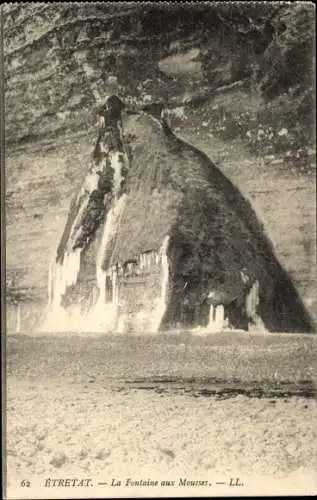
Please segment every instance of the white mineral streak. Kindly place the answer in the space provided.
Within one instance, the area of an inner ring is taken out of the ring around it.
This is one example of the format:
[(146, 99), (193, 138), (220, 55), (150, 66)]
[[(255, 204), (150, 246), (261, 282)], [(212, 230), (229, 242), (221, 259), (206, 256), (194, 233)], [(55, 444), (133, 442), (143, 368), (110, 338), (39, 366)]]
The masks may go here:
[[(99, 177), (100, 178), (95, 166), (92, 166), (89, 173), (86, 176), (83, 183), (81, 188), (77, 196), (77, 203), (80, 203), (81, 198), (90, 194), (95, 190), (98, 188)], [(81, 208), (76, 217), (76, 221), (78, 219), (79, 213), (80, 215), (85, 207), (86, 207), (89, 200), (88, 196), (84, 203), (81, 204)]]
[(145, 268), (150, 267), (155, 264), (159, 265), (161, 258), (161, 254), (155, 251), (150, 251), (139, 255), (139, 265), (140, 269), (144, 269)]
[[(122, 170), (124, 160), (122, 153), (114, 152), (109, 154), (110, 160), (110, 165), (113, 170), (113, 183), (114, 205), (108, 214), (105, 225), (96, 263), (96, 277), (99, 294), (96, 302), (92, 309), (83, 315), (81, 306), (75, 306), (64, 309), (61, 304), (64, 295), (68, 287), (76, 284), (80, 268), (80, 261), (81, 249), (72, 250), (72, 246), (80, 236), (82, 229), (82, 219), (87, 209), (90, 194), (98, 188), (99, 174), (93, 170), (86, 176), (77, 200), (80, 206), (72, 227), (71, 233), (67, 243), (63, 263), (51, 264), (49, 268), (48, 285), (48, 308), (42, 330), (48, 331), (107, 331), (115, 326), (119, 303), (117, 271), (103, 269), (103, 259), (112, 242), (116, 232), (126, 199), (126, 194), (118, 198), (123, 179)], [(113, 290), (112, 297), (106, 297), (106, 284), (107, 276), (111, 277)]]
[(80, 191), (77, 197), (77, 204), (79, 204), (79, 209), (74, 221), (72, 225), (71, 231), (68, 240), (66, 249), (70, 254), (73, 245), (80, 236), (82, 229), (82, 220), (85, 213), (86, 213), (90, 198), (90, 194), (94, 191), (98, 189), (99, 175), (96, 171), (92, 168), (85, 178)]
[[(79, 331), (101, 332), (104, 333), (114, 331), (117, 325), (119, 310), (119, 303), (117, 270), (114, 265), (108, 269), (104, 270), (103, 265), (104, 258), (107, 252), (111, 252), (113, 241), (119, 226), (121, 217), (123, 213), (127, 197), (126, 195), (122, 195), (115, 203), (108, 213), (104, 227), (102, 238), (99, 248), (96, 261), (96, 279), (99, 292), (98, 298), (95, 304), (92, 308), (85, 316), (81, 318), (81, 325)], [(108, 276), (111, 278), (112, 288), (112, 296), (108, 298), (106, 286)]]
[[(115, 237), (120, 225), (120, 220), (124, 210), (127, 195), (120, 196), (120, 190), (123, 179), (122, 172), (124, 158), (121, 152), (109, 152), (110, 165), (113, 170), (113, 189), (114, 203), (112, 208), (108, 212), (96, 260), (96, 270), (97, 296), (88, 304), (79, 304), (64, 308), (61, 302), (68, 288), (76, 284), (80, 270), (81, 254), (81, 249), (72, 250), (72, 246), (80, 236), (82, 229), (82, 219), (86, 211), (89, 200), (89, 196), (98, 186), (99, 175), (93, 169), (86, 177), (78, 197), (79, 209), (71, 229), (71, 233), (66, 246), (63, 262), (59, 263), (52, 262), (49, 267), (48, 276), (48, 305), (41, 331), (60, 332), (99, 332), (120, 331), (119, 314), (119, 268), (117, 264), (110, 261), (109, 267), (105, 270), (103, 264), (106, 255), (111, 256)], [(166, 309), (169, 274), (167, 252), (169, 237), (165, 236), (159, 252), (149, 252), (140, 255), (139, 263), (140, 269), (148, 268), (154, 264), (161, 265), (161, 288), (159, 298), (150, 311), (142, 310), (137, 313), (137, 323), (142, 323), (143, 330), (156, 332), (159, 328)], [(107, 278), (111, 284), (111, 288), (107, 291)]]
[(141, 270), (144, 269), (145, 265), (144, 256), (142, 253), (139, 258), (139, 266)]
[(97, 190), (98, 186), (99, 179), (99, 175), (95, 172), (93, 170), (85, 177), (84, 184), (84, 190), (88, 192), (89, 194), (96, 190)]
[[(98, 189), (99, 175), (95, 168), (91, 168), (89, 173), (86, 177), (77, 198), (79, 209), (72, 226), (66, 247), (63, 263), (50, 263), (48, 275), (48, 304), (42, 331), (107, 331), (114, 328), (117, 322), (119, 306), (118, 266), (103, 270), (103, 262), (105, 254), (112, 249), (113, 242), (126, 201), (126, 194), (119, 198), (123, 177), (122, 173), (125, 155), (118, 151), (109, 153), (110, 166), (113, 170), (113, 186), (114, 204), (108, 213), (99, 250), (96, 261), (96, 277), (98, 292), (98, 297), (91, 309), (87, 311), (87, 303), (85, 315), (81, 305), (69, 307), (65, 310), (62, 306), (62, 299), (68, 287), (76, 284), (80, 269), (81, 249), (72, 250), (73, 245), (81, 235), (83, 217), (86, 212), (89, 201), (89, 196), (94, 190)], [(106, 291), (107, 277), (111, 278), (112, 288), (112, 296), (107, 298)]]
[(223, 330), (225, 323), (225, 315), (224, 306), (221, 304), (214, 306), (211, 303), (210, 309), (208, 326), (207, 327), (207, 331), (211, 333), (215, 333), (220, 332)]
[(84, 200), (80, 205), (80, 209), (79, 207), (78, 213), (72, 225), (71, 231), (68, 240), (66, 248), (66, 250), (70, 253), (73, 245), (77, 241), (80, 236), (82, 229), (82, 220), (85, 213), (86, 213), (89, 201), (89, 197), (87, 194)]
[(106, 277), (111, 275), (111, 269), (107, 270), (103, 270), (103, 263), (104, 257), (108, 249), (111, 248), (111, 244), (112, 242), (118, 227), (118, 224), (123, 213), (127, 197), (124, 193), (115, 203), (113, 207), (109, 210), (104, 227), (102, 238), (98, 252), (96, 262), (96, 271), (97, 285), (99, 289), (99, 297), (98, 301), (104, 304), (106, 300)]
[[(118, 289), (117, 270), (109, 269), (105, 270), (103, 267), (104, 256), (111, 247), (114, 237), (118, 228), (120, 219), (122, 215), (126, 201), (126, 194), (118, 198), (121, 185), (123, 179), (122, 174), (123, 161), (121, 153), (117, 152), (110, 153), (110, 165), (114, 171), (113, 180), (113, 193), (115, 197), (114, 205), (108, 213), (104, 228), (101, 243), (98, 252), (96, 262), (96, 278), (99, 295), (96, 303), (86, 317), (87, 322), (90, 324), (90, 329), (94, 331), (106, 331), (113, 330), (116, 325), (118, 317), (119, 303)], [(111, 277), (112, 287), (112, 297), (107, 297), (107, 290), (106, 285), (107, 281), (107, 277)]]
[(114, 152), (110, 154), (110, 164), (114, 171), (113, 182), (113, 192), (116, 199), (117, 199), (120, 194), (120, 190), (122, 182), (125, 179), (122, 175), (122, 170), (124, 162), (122, 153), (118, 152)]
[(130, 333), (134, 332), (138, 334), (143, 333), (157, 333), (160, 327), (167, 305), (168, 297), (169, 275), (169, 268), (167, 252), (169, 240), (169, 236), (166, 236), (163, 241), (161, 246), (159, 252), (154, 251), (143, 253), (139, 255), (138, 264), (139, 269), (142, 270), (153, 264), (160, 265), (161, 273), (159, 296), (156, 300), (151, 301), (151, 304), (148, 303), (145, 307), (141, 308), (133, 314), (121, 314), (118, 322), (116, 331), (119, 333)]
[(169, 269), (167, 252), (169, 241), (169, 234), (164, 239), (161, 247), (159, 253), (161, 261), (161, 291), (159, 301), (153, 316), (153, 321), (154, 329), (152, 326), (152, 330), (157, 331), (160, 327), (167, 305), (167, 300), (169, 280)]
[(65, 310), (62, 306), (62, 299), (68, 287), (76, 284), (80, 269), (81, 253), (81, 249), (79, 247), (70, 253), (65, 252), (63, 263), (59, 263), (51, 262), (49, 267), (48, 280), (48, 305), (45, 313), (44, 322), (41, 326), (41, 331), (48, 332), (53, 332), (70, 331), (72, 325), (68, 321), (68, 317)]
[(62, 265), (59, 263), (56, 264), (56, 273), (53, 288), (53, 301), (52, 301), (54, 305), (60, 305), (67, 288), (68, 287), (76, 284), (80, 270), (81, 252), (82, 249), (78, 248), (70, 253), (65, 253)]

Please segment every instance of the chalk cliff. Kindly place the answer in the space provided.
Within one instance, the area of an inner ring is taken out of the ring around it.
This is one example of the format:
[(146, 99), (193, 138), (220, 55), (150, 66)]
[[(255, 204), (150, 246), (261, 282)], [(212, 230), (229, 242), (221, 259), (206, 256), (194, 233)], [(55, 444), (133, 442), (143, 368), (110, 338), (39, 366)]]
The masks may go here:
[(60, 328), (125, 332), (145, 330), (156, 331), (160, 329), (205, 327), (210, 330), (230, 328), (291, 332), (311, 332), (312, 323), (293, 284), (276, 259), (273, 249), (251, 206), (238, 190), (202, 152), (181, 140), (171, 131), (163, 116), (156, 119), (148, 105), (145, 112), (129, 110), (117, 96), (110, 96), (100, 111), (102, 124), (92, 158), (92, 164), (81, 189), (73, 200), (53, 268), (51, 293), (46, 329), (58, 328), (58, 318), (63, 318)]
[[(181, 157), (186, 156), (184, 171), (193, 169), (188, 178), (192, 179), (198, 165), (204, 164), (203, 155), (181, 144), (166, 127), (162, 129), (150, 116), (160, 116), (151, 104), (162, 100), (168, 107), (173, 127), (219, 163), (219, 145), (231, 159), (228, 165), (223, 160), (219, 168), (240, 185), (264, 218), (267, 231), (273, 237), (278, 259), (290, 273), (293, 282), (313, 314), (317, 311), (313, 297), (315, 288), (315, 247), (314, 188), (307, 171), (311, 167), (314, 142), (309, 133), (312, 104), (311, 9), (307, 4), (281, 7), (253, 4), (244, 9), (233, 4), (202, 4), (194, 8), (191, 4), (88, 4), (11, 3), (3, 6), (6, 154), (7, 320), (11, 331), (39, 328), (47, 301), (51, 299), (53, 278), (47, 279), (56, 264), (57, 242), (64, 232), (58, 254), (60, 265), (76, 216), (81, 229), (74, 237), (90, 265), (90, 273), (85, 266), (85, 279), (92, 283), (79, 290), (80, 275), (76, 287), (62, 300), (74, 304), (86, 287), (87, 295), (96, 284), (96, 253), (104, 232), (104, 192), (108, 198), (105, 211), (122, 220), (120, 237), (113, 254), (113, 262), (125, 263), (130, 276), (124, 285), (127, 291), (133, 280), (139, 283), (139, 299), (142, 303), (142, 286), (162, 296), (162, 259), (174, 259), (176, 239), (188, 240), (188, 252), (200, 256), (196, 240), (185, 223), (187, 216), (193, 229), (192, 213), (202, 214), (215, 208), (208, 198), (194, 209), (200, 188), (185, 181), (180, 168), (169, 174), (170, 164), (165, 155), (178, 165)], [(106, 192), (113, 183), (112, 170), (104, 170), (103, 186), (93, 196), (79, 190), (96, 181), (93, 172), (86, 178), (88, 169), (96, 167), (95, 145), (99, 134), (99, 105), (111, 94), (118, 94), (130, 110), (149, 104), (148, 114), (121, 114), (125, 131), (125, 151), (131, 141), (132, 157), (139, 160), (128, 168), (124, 151), (113, 158), (123, 178), (122, 218), (113, 206), (115, 196)], [(247, 290), (254, 278), (250, 271), (247, 277), (234, 265), (234, 283), (221, 288), (222, 274), (213, 277), (214, 289), (202, 284), (201, 306), (192, 298), (197, 292), (191, 272), (192, 263), (183, 255), (187, 268), (180, 270), (169, 266), (168, 294), (173, 293), (175, 310), (166, 309), (163, 320), (172, 325), (180, 322), (195, 325), (200, 314), (208, 323), (211, 303), (222, 305)], [(134, 266), (159, 261), (151, 284), (135, 272)], [(251, 158), (232, 141), (232, 132), (256, 155)], [(172, 292), (170, 288), (172, 273), (182, 276)], [(241, 216), (237, 213), (230, 220), (241, 232)], [(217, 191), (223, 192), (222, 175), (216, 170)], [(209, 185), (209, 174), (198, 174), (202, 184)], [(284, 148), (282, 161), (274, 155), (277, 146)], [(236, 290), (229, 298), (224, 295), (228, 286)], [(155, 222), (152, 236), (146, 220)], [(217, 200), (216, 208), (232, 203)], [(230, 250), (226, 249), (229, 261), (237, 250)], [(252, 238), (251, 251), (255, 254), (256, 238)], [(166, 212), (173, 229), (163, 220)], [(110, 295), (112, 288), (109, 276), (106, 280)], [(80, 219), (78, 210), (88, 204)], [(158, 157), (161, 168), (153, 167)], [(135, 192), (135, 203), (131, 200), (130, 192)], [(222, 314), (218, 306), (214, 319)], [(192, 206), (187, 204), (194, 191)], [(146, 142), (155, 148), (150, 153)]]

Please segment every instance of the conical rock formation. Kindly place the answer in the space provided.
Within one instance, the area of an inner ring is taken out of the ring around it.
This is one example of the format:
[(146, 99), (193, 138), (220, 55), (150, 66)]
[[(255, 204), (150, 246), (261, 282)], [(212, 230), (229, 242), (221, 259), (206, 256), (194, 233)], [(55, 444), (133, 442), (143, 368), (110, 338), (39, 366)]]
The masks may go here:
[(291, 280), (276, 259), (273, 248), (251, 206), (238, 190), (202, 152), (174, 135), (156, 105), (152, 115), (150, 105), (144, 111), (128, 109), (117, 96), (110, 96), (100, 111), (102, 123), (89, 170), (81, 190), (72, 201), (68, 219), (57, 252), (53, 283), (52, 306), (61, 308), (68, 314), (64, 328), (72, 328), (70, 318), (76, 316), (82, 328), (120, 331), (202, 327), (210, 331), (218, 331), (226, 327), (242, 329), (262, 328), (271, 331), (294, 332), (312, 332), (311, 321)]

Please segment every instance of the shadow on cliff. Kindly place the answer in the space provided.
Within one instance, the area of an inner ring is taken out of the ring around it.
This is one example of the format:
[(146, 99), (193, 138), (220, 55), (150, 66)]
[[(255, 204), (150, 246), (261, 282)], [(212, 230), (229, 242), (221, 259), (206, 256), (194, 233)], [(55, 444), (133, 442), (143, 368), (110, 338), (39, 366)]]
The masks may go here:
[[(229, 327), (247, 330), (254, 327), (280, 332), (313, 332), (313, 324), (290, 278), (276, 258), (273, 247), (250, 204), (203, 152), (179, 138), (173, 133), (164, 116), (164, 110), (160, 104), (147, 106), (140, 110), (124, 109), (123, 103), (117, 115), (111, 120), (109, 104), (100, 110), (105, 124), (99, 135), (93, 159), (96, 171), (103, 155), (105, 163), (103, 172), (99, 171), (99, 180), (90, 193), (88, 203), (79, 210), (81, 202), (75, 208), (74, 201), (57, 256), (62, 254), (69, 242), (72, 221), (76, 211), (82, 211), (84, 219), (92, 222), (84, 227), (85, 238), (71, 241), (73, 251), (79, 246), (87, 253), (101, 223), (102, 203), (99, 204), (97, 219), (90, 207), (94, 198), (105, 199), (104, 218), (123, 193), (126, 198), (123, 211), (115, 228), (115, 234), (103, 257), (102, 268), (106, 271), (118, 265), (123, 266), (143, 253), (159, 250), (165, 237), (170, 237), (167, 249), (168, 267), (168, 284), (165, 298), (165, 309), (160, 328), (208, 326), (211, 320), (211, 311), (221, 310), (222, 320)], [(106, 163), (115, 150), (120, 156), (120, 160), (125, 166), (120, 172), (120, 186), (115, 196), (110, 194), (115, 183), (116, 168)], [(110, 169), (112, 173), (108, 184), (101, 181)]]

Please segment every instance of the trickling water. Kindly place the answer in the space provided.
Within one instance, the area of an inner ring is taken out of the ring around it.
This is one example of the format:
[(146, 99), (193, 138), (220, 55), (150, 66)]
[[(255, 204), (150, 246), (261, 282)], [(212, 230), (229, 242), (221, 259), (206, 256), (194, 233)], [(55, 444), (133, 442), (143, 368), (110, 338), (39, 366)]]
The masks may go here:
[[(108, 213), (96, 261), (96, 272), (97, 286), (99, 290), (99, 295), (96, 303), (88, 314), (89, 318), (90, 328), (96, 331), (110, 331), (114, 329), (116, 325), (118, 317), (118, 300), (117, 271), (112, 268), (104, 269), (103, 266), (104, 257), (111, 246), (113, 239), (119, 226), (121, 217), (123, 213), (127, 197), (124, 193), (115, 203), (113, 207)], [(112, 285), (112, 297), (107, 297), (106, 292), (107, 276), (111, 277)]]
[(56, 273), (53, 288), (53, 304), (57, 305), (61, 305), (62, 299), (68, 287), (76, 284), (78, 277), (80, 269), (81, 254), (82, 248), (77, 248), (70, 253), (66, 252), (62, 263), (56, 263)]
[(167, 235), (164, 239), (162, 245), (160, 249), (159, 255), (161, 256), (161, 266), (162, 270), (161, 285), (161, 291), (159, 300), (158, 305), (155, 312), (153, 321), (154, 325), (154, 331), (157, 331), (159, 328), (165, 312), (167, 305), (167, 296), (169, 280), (169, 269), (167, 251), (168, 246), (169, 242), (169, 236)]
[(104, 228), (101, 242), (99, 248), (96, 261), (96, 271), (97, 285), (99, 289), (99, 297), (98, 302), (101, 302), (103, 305), (106, 301), (106, 278), (111, 275), (110, 270), (104, 270), (103, 265), (103, 260), (108, 248), (110, 247), (111, 243), (116, 231), (118, 223), (120, 219), (123, 212), (127, 197), (124, 193), (115, 203), (113, 207), (109, 210)]
[(116, 199), (120, 193), (120, 189), (124, 178), (122, 175), (122, 169), (124, 162), (123, 158), (123, 154), (120, 152), (116, 151), (111, 154), (111, 160), (110, 158), (111, 165), (114, 171), (113, 182), (113, 189), (115, 197)]
[(99, 179), (99, 175), (96, 173), (94, 168), (92, 168), (92, 169), (85, 178), (83, 188), (80, 194), (84, 194), (86, 190), (86, 192), (91, 193), (96, 190), (97, 190), (98, 186)]
[(45, 315), (44, 322), (40, 329), (43, 331), (62, 331), (69, 330), (66, 312), (62, 305), (62, 300), (68, 287), (76, 284), (80, 270), (81, 250), (82, 249), (78, 248), (70, 253), (66, 252), (62, 263), (53, 261), (50, 263), (48, 277), (48, 306)]
[(147, 268), (151, 268), (151, 266), (160, 266), (161, 273), (160, 280), (158, 284), (159, 288), (156, 299), (148, 300), (144, 297), (145, 304), (130, 315), (122, 311), (118, 321), (116, 331), (119, 333), (136, 332), (157, 333), (161, 325), (163, 317), (167, 307), (169, 280), (169, 268), (167, 252), (169, 240), (169, 236), (165, 236), (159, 251), (153, 251), (139, 254), (137, 266), (141, 273)]
[(210, 307), (209, 322), (207, 328), (207, 330), (211, 333), (221, 332), (223, 329), (225, 325), (225, 314), (224, 307), (222, 304), (218, 304), (220, 305), (214, 307), (212, 304)]
[[(68, 287), (76, 284), (80, 270), (81, 252), (80, 247), (70, 253), (65, 253), (62, 264), (59, 263), (55, 264), (55, 276), (50, 265), (49, 276), (49, 280), (54, 283), (49, 285), (50, 293), (52, 297), (51, 306), (47, 312), (42, 331), (58, 331), (105, 332), (113, 330), (116, 325), (118, 310), (118, 296), (116, 275), (111, 268), (104, 270), (103, 265), (104, 256), (111, 248), (112, 243), (119, 225), (121, 216), (123, 212), (126, 200), (126, 195), (122, 195), (114, 204), (112, 208), (108, 212), (101, 241), (97, 255), (96, 262), (96, 278), (98, 290), (99, 291), (97, 300), (90, 310), (83, 313), (81, 305), (74, 305), (66, 309), (62, 307), (62, 299)], [(107, 276), (111, 276), (112, 280), (113, 291), (111, 301), (106, 295), (106, 284)]]

